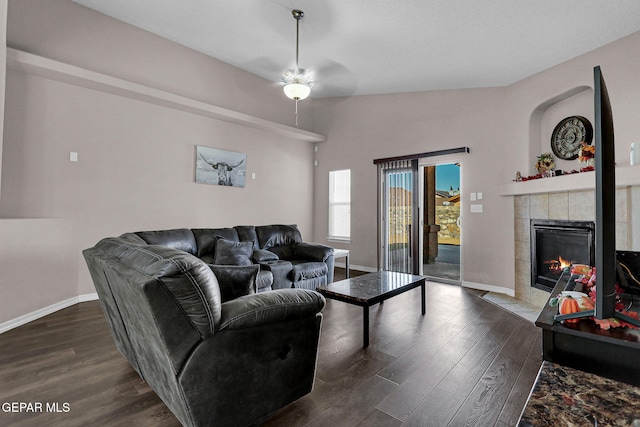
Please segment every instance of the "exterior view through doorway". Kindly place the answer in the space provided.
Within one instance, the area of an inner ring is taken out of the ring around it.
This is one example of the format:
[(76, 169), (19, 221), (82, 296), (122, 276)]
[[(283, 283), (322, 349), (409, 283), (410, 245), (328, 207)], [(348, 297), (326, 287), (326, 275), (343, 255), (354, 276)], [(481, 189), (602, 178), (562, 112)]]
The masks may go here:
[(422, 243), (422, 274), (433, 280), (456, 284), (460, 284), (461, 256), (461, 220), (460, 163), (445, 163), (447, 164), (426, 165), (421, 167), (422, 184), (421, 205), (423, 230)]
[(378, 262), (378, 270), (402, 272), (418, 275), (424, 275), (433, 280), (456, 284), (461, 284), (461, 201), (460, 192), (461, 162), (454, 158), (441, 159), (441, 164), (426, 163), (426, 159), (435, 157), (465, 154), (470, 152), (468, 146), (415, 154), (377, 159), (373, 161), (378, 170), (377, 184), (378, 202), (377, 222)]

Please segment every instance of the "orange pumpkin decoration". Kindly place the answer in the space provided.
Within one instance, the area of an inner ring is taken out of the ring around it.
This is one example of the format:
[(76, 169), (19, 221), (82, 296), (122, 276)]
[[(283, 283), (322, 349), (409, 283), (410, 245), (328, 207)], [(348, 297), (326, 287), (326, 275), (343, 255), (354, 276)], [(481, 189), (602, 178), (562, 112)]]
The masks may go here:
[[(559, 311), (560, 314), (568, 314), (575, 313), (581, 311), (579, 306), (578, 301), (570, 296), (567, 296), (561, 299), (563, 300), (560, 302)], [(568, 323), (576, 323), (581, 319), (565, 319), (564, 321)]]

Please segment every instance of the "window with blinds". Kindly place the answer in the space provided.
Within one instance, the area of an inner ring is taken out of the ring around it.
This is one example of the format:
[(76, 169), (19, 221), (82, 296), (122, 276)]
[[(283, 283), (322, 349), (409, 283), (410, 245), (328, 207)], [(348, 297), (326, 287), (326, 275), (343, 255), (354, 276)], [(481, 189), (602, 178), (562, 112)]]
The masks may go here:
[(350, 240), (351, 234), (350, 222), (351, 216), (351, 178), (350, 169), (345, 170), (331, 171), (329, 173), (329, 221), (328, 228), (329, 234), (328, 238), (335, 240)]

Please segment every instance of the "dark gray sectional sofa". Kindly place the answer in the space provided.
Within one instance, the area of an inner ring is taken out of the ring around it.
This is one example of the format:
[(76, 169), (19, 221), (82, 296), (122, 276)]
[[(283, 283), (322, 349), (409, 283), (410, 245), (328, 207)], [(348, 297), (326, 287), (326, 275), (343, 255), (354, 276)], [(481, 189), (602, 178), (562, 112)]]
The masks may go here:
[[(83, 252), (117, 347), (130, 364), (160, 397), (184, 426), (237, 426), (252, 425), (311, 391), (314, 382), (324, 297), (310, 289), (333, 278), (332, 248), (302, 243), (297, 227), (276, 225), (260, 227), (238, 227), (222, 229), (174, 230), (132, 233), (105, 239)], [(256, 292), (256, 280), (260, 270), (263, 274), (261, 292)]]
[(324, 245), (305, 243), (296, 225), (265, 225), (263, 226), (238, 226), (230, 228), (195, 229), (180, 229), (137, 232), (133, 234), (142, 239), (141, 243), (160, 245), (184, 251), (196, 256), (208, 264), (217, 265), (231, 265), (244, 266), (252, 264), (260, 264), (260, 271), (258, 278), (258, 291), (292, 288), (302, 288), (314, 290), (318, 286), (333, 282), (334, 261), (333, 256), (333, 248)]

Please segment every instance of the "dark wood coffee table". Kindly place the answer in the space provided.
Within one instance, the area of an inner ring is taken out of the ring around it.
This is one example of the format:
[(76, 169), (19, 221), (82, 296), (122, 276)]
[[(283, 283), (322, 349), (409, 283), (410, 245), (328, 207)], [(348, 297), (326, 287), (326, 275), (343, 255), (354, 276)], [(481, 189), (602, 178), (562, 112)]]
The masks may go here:
[(369, 307), (407, 291), (421, 286), (422, 315), (426, 313), (425, 277), (409, 274), (386, 271), (378, 271), (317, 287), (317, 291), (328, 298), (363, 307), (363, 347), (369, 347)]

